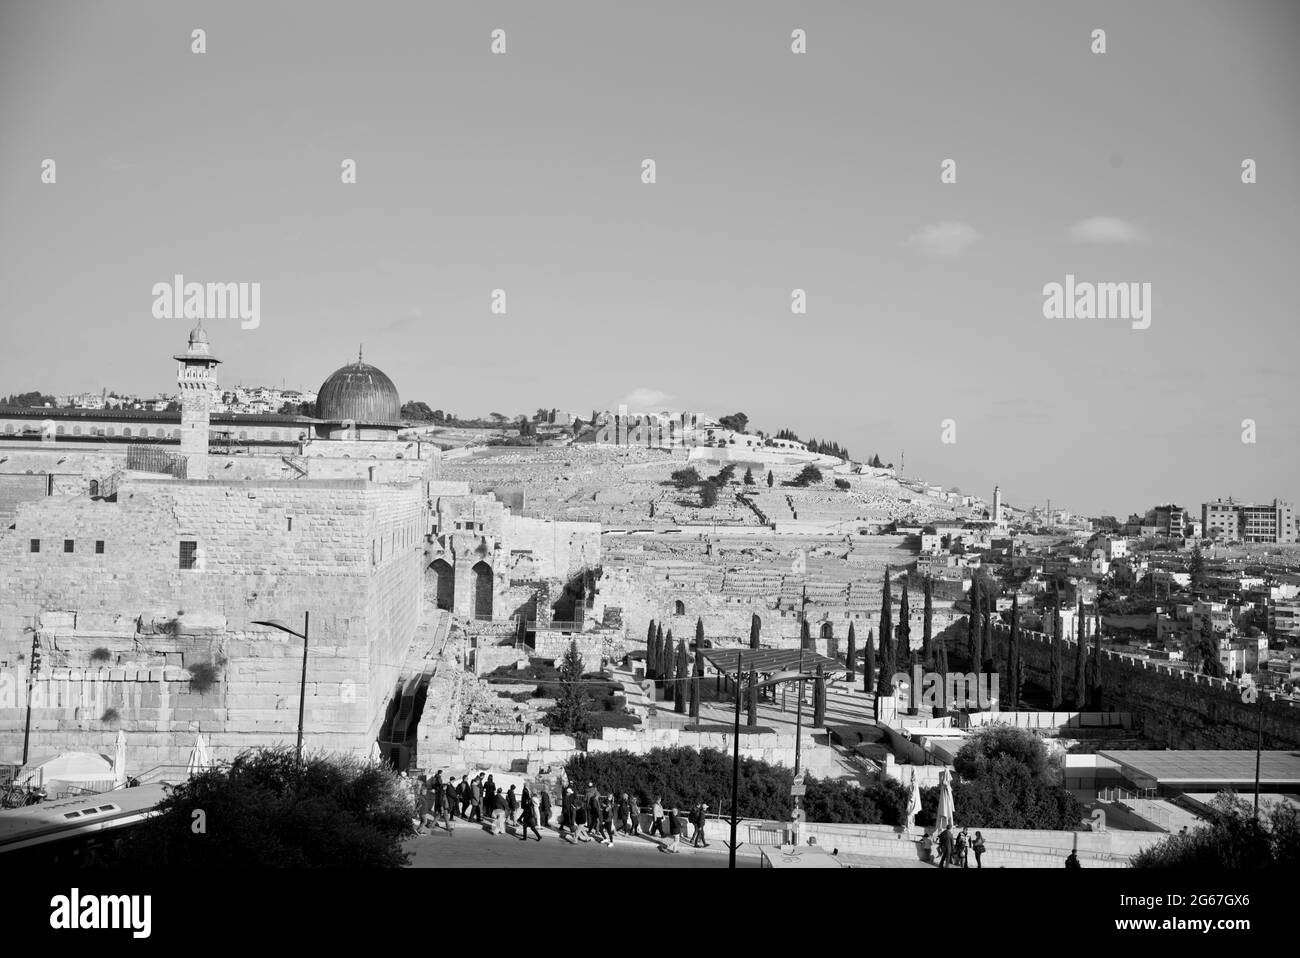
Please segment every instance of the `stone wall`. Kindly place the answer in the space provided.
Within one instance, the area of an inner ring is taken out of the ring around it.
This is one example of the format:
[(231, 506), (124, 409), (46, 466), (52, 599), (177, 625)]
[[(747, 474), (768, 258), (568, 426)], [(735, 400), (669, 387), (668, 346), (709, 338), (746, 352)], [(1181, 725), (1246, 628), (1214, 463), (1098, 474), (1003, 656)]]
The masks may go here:
[[(1255, 749), (1259, 706), (1242, 703), (1240, 684), (1173, 667), (1164, 663), (1103, 649), (1101, 661), (1102, 706), (1130, 714), (1146, 739), (1175, 749)], [(1300, 708), (1261, 690), (1264, 701), (1263, 749), (1284, 749), (1300, 747)], [(1040, 632), (1022, 631), (1022, 649), (1031, 682), (1046, 687), (1050, 677), (1050, 640)], [(1076, 642), (1063, 639), (1066, 695), (1072, 687)], [(999, 656), (1003, 655), (1010, 629), (999, 625), (995, 627)], [(964, 617), (953, 633), (964, 637)]]

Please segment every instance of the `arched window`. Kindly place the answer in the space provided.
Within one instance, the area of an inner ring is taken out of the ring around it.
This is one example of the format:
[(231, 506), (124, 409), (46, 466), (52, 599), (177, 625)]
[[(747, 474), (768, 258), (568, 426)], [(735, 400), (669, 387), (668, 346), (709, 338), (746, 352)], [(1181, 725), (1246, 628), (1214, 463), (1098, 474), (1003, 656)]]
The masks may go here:
[(115, 427), (106, 427), (105, 434), (107, 436), (115, 436), (116, 434)]
[(440, 558), (434, 561), (429, 568), (432, 580), (431, 584), (436, 608), (449, 611), (453, 610), (454, 596), (454, 572), (452, 566), (444, 560)]
[(678, 616), (682, 616), (686, 614), (686, 608), (684, 602), (681, 600), (676, 600), (674, 607), (674, 614)]
[(56, 435), (65, 435), (65, 427), (61, 425), (56, 427)]
[(90, 480), (89, 485), (89, 495), (93, 498), (99, 496), (99, 480)]
[(156, 438), (160, 439), (165, 437), (165, 430), (162, 428), (157, 428), (155, 434)]
[(132, 431), (130, 427), (124, 427), (122, 434), (125, 437), (131, 437)]
[(834, 633), (833, 624), (830, 622), (824, 622), (821, 627), (821, 638), (829, 639), (834, 637)]
[(270, 434), (270, 439), (273, 441), (278, 441), (280, 437), (278, 431), (272, 431)]
[(11, 423), (6, 423), (4, 429), (5, 434), (13, 434), (15, 431), (15, 426)]
[(174, 429), (172, 433), (172, 438), (179, 440), (181, 437), (181, 429)]
[(79, 436), (83, 433), (80, 425), (75, 425), (73, 428), (73, 436)]
[(472, 568), (474, 579), (474, 617), (481, 620), (491, 620), (493, 611), (493, 573), (491, 568), (485, 561), (479, 561)]

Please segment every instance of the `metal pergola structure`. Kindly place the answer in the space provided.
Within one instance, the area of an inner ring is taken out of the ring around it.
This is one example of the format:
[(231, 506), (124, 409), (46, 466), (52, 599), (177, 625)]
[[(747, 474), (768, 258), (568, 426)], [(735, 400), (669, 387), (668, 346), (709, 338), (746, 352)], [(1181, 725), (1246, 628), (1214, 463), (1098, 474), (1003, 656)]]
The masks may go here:
[(752, 671), (762, 674), (772, 674), (800, 669), (806, 672), (813, 672), (820, 666), (824, 673), (849, 670), (846, 664), (808, 649), (754, 649), (750, 648), (722, 649), (714, 648), (703, 650), (703, 657), (720, 673), (728, 675), (744, 674)]

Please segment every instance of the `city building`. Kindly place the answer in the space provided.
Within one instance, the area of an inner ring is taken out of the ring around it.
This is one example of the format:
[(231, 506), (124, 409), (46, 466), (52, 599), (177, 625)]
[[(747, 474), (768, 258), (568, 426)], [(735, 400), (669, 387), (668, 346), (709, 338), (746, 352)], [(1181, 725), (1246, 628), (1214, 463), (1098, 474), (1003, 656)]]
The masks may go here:
[(1294, 508), (1290, 503), (1276, 498), (1269, 504), (1237, 503), (1231, 497), (1202, 504), (1202, 521), (1203, 533), (1206, 538), (1220, 538), (1226, 541), (1239, 541), (1249, 543), (1294, 543), (1298, 541)]

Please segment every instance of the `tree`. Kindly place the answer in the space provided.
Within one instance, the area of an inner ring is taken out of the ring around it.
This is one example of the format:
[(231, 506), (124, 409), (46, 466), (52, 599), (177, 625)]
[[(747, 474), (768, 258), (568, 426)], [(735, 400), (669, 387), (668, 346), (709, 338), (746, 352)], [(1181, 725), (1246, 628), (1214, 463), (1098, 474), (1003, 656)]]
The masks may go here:
[(817, 648), (817, 644), (813, 641), (812, 630), (808, 628), (808, 620), (805, 618), (799, 626), (799, 648), (806, 650), (812, 649), (814, 652)]
[(773, 473), (769, 468), (766, 481), (769, 488), (772, 488), (774, 484), (774, 478)]
[(700, 700), (702, 689), (702, 678), (704, 674), (704, 662), (702, 644), (697, 639), (693, 673), (693, 680), (691, 684), (691, 717), (698, 722), (700, 716)]
[(1008, 710), (1018, 710), (1020, 703), (1020, 657), (1021, 653), (1020, 644), (1020, 634), (1018, 618), (1018, 595), (1014, 595), (1011, 613), (1011, 630), (1008, 645)]
[(935, 671), (935, 652), (933, 643), (932, 624), (933, 609), (932, 600), (933, 588), (932, 577), (926, 576), (924, 580), (923, 593), (923, 623), (922, 654), (923, 668), (928, 671)]
[[(94, 852), (94, 865), (121, 868), (201, 866), (222, 869), (334, 867), (339, 868), (401, 867), (409, 863), (400, 843), (413, 834), (415, 811), (406, 784), (389, 766), (345, 755), (306, 753), (300, 762), (295, 749), (285, 746), (244, 751), (228, 765), (203, 770), (169, 789), (152, 816), (130, 829), (122, 829), (115, 841)], [(201, 816), (211, 827), (196, 834), (192, 826)]]
[(758, 677), (756, 671), (751, 670), (748, 677), (747, 696), (747, 708), (746, 723), (751, 728), (757, 725), (758, 692)]
[(908, 580), (906, 575), (903, 580), (902, 593), (900, 600), (899, 622), (896, 632), (897, 643), (896, 643), (898, 663), (900, 667), (905, 658), (910, 665), (914, 657), (911, 647), (910, 638), (910, 614), (908, 588)]
[(676, 470), (671, 473), (671, 480), (678, 490), (685, 490), (693, 487), (697, 485), (701, 482), (701, 478), (697, 470), (693, 466), (689, 466), (682, 469)]
[(996, 593), (986, 590), (983, 593), (983, 625), (984, 637), (982, 645), (984, 657), (978, 667), (986, 673), (991, 673), (994, 668), (993, 662), (996, 654), (995, 645), (995, 637), (993, 628), (994, 614), (996, 610)]
[(870, 692), (876, 685), (877, 680), (876, 669), (876, 655), (874, 645), (874, 636), (873, 631), (869, 629), (869, 633), (864, 652), (864, 668), (863, 675), (864, 679), (863, 692)]
[(1086, 670), (1087, 658), (1087, 644), (1085, 634), (1085, 627), (1086, 621), (1083, 603), (1081, 599), (1078, 608), (1077, 625), (1076, 629), (1077, 637), (1075, 661), (1074, 692), (1075, 708), (1081, 712), (1087, 708), (1087, 675)]
[(881, 632), (880, 647), (880, 670), (877, 680), (877, 694), (884, 696), (892, 695), (894, 690), (893, 681), (896, 666), (891, 639), (893, 628), (890, 583), (890, 568), (886, 566), (884, 577), (884, 585), (880, 623)]
[(821, 471), (815, 464), (808, 463), (793, 479), (784, 484), (793, 487), (806, 487), (812, 484), (822, 481), (823, 475)]
[(743, 477), (743, 484), (746, 486), (755, 486), (755, 481), (751, 467), (747, 467), (746, 471)]
[(1050, 648), (1050, 694), (1052, 711), (1059, 710), (1063, 704), (1063, 664), (1059, 637), (1055, 633), (1049, 638)]
[(817, 665), (814, 688), (814, 702), (813, 727), (818, 728), (825, 726), (826, 694), (826, 685), (822, 665)]
[(1190, 587), (1193, 592), (1198, 592), (1205, 589), (1205, 569), (1204, 558), (1198, 541), (1194, 548), (1190, 563)]
[(675, 700), (677, 695), (675, 666), (674, 646), (671, 627), (666, 634), (666, 638), (663, 665), (663, 674), (664, 696), (666, 701)]
[(699, 485), (700, 503), (702, 508), (711, 508), (717, 503), (718, 495), (718, 487), (711, 482), (704, 482)]
[(1101, 622), (1098, 602), (1098, 608), (1095, 612), (1092, 652), (1088, 667), (1088, 676), (1089, 696), (1093, 710), (1100, 711), (1102, 707), (1101, 639)]
[(662, 688), (662, 679), (665, 666), (664, 661), (664, 655), (665, 641), (663, 625), (661, 623), (657, 626), (654, 655), (654, 677)]
[(851, 686), (856, 677), (856, 638), (854, 625), (851, 620), (848, 628), (846, 665), (847, 667), (847, 683)]
[(566, 735), (577, 735), (588, 731), (587, 715), (590, 705), (582, 679), (584, 671), (584, 662), (576, 640), (572, 640), (563, 657), (559, 669), (558, 693), (555, 704), (549, 712), (552, 728)]
[(719, 423), (724, 429), (728, 429), (738, 433), (745, 433), (748, 423), (748, 416), (742, 412), (737, 412), (719, 417)]
[(685, 639), (678, 641), (675, 668), (675, 673), (679, 681), (674, 701), (676, 712), (683, 715), (686, 711), (686, 706), (690, 691), (689, 687), (690, 663)]
[(761, 621), (758, 615), (755, 613), (751, 615), (750, 636), (750, 649), (756, 649), (760, 648), (760, 643)]
[(1225, 672), (1219, 654), (1219, 650), (1210, 615), (1206, 614), (1202, 619), (1202, 623), (1199, 631), (1193, 640), (1189, 659), (1201, 673), (1216, 678), (1224, 678)]
[(646, 668), (645, 677), (653, 680), (653, 663), (655, 648), (656, 637), (655, 624), (654, 620), (650, 620), (648, 627), (646, 642)]
[(976, 580), (972, 583), (970, 599), (971, 603), (970, 619), (968, 629), (972, 639), (971, 652), (971, 668), (975, 671), (982, 671), (983, 653), (983, 632), (979, 622), (980, 607), (982, 600), (982, 593)]
[(878, 454), (874, 454), (868, 465), (873, 468), (884, 468), (883, 464)]
[(1252, 805), (1230, 791), (1218, 794), (1211, 804), (1212, 815), (1207, 823), (1198, 825), (1186, 833), (1171, 834), (1133, 856), (1130, 863), (1132, 868), (1168, 868), (1219, 872), (1223, 870), (1294, 869), (1300, 864), (1300, 811), (1292, 804), (1279, 801), (1255, 816)]

